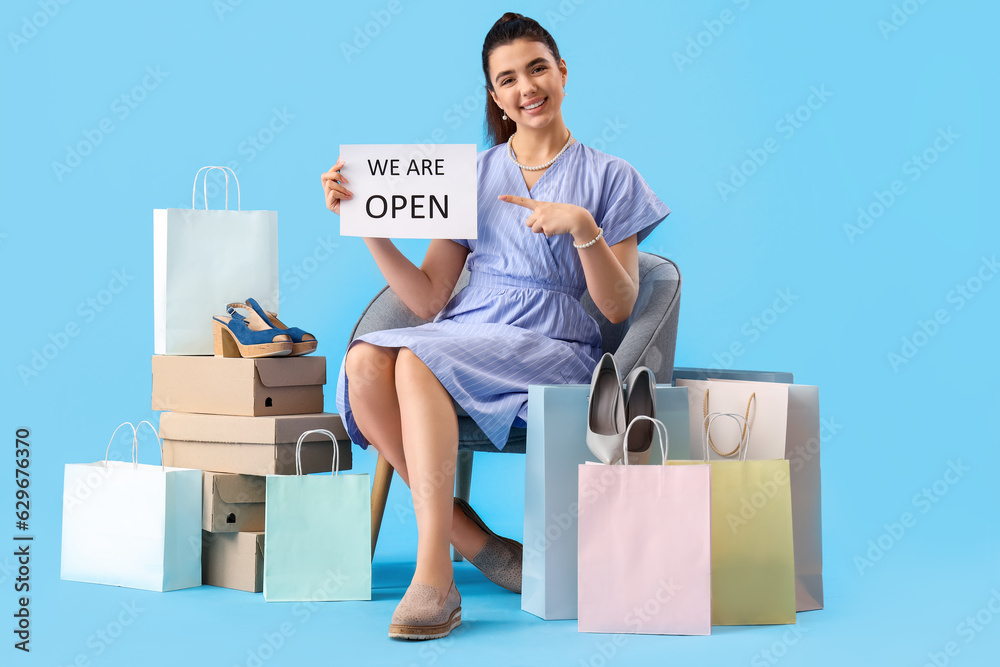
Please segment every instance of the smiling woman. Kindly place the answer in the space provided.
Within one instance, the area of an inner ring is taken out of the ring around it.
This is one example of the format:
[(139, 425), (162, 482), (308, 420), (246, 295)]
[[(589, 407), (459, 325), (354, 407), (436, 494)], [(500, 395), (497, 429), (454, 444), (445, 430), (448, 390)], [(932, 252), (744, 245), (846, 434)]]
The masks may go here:
[[(638, 286), (638, 244), (670, 212), (628, 162), (576, 142), (561, 116), (568, 70), (551, 35), (534, 20), (509, 12), (492, 26), (483, 44), (487, 134), (492, 147), (477, 154), (477, 239), (432, 239), (419, 269), (387, 239), (364, 239), (390, 288), (411, 311), (430, 322), (414, 327), (376, 331), (359, 336), (349, 345), (338, 379), (337, 406), (352, 440), (362, 446), (372, 445), (411, 488), (419, 533), (416, 568), (411, 585), (393, 615), (389, 636), (407, 639), (442, 638), (461, 623), (461, 597), (454, 585), (449, 543), (497, 585), (520, 593), (522, 545), (491, 532), (468, 505), (452, 501), (458, 441), (456, 404), (467, 412), (498, 450), (504, 448), (511, 428), (526, 426), (528, 384), (586, 384), (602, 354), (600, 328), (580, 302), (586, 291), (610, 322), (622, 322), (632, 313)], [(328, 208), (339, 215), (341, 199), (352, 198), (340, 159), (322, 178)], [(464, 266), (469, 269), (469, 286), (451, 296)]]

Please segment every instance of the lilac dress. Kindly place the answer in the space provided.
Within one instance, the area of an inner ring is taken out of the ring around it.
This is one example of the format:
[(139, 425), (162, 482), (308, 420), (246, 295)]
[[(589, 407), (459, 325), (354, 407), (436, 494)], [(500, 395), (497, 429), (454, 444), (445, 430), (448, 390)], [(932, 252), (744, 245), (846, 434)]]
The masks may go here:
[[(579, 205), (589, 210), (611, 246), (637, 233), (639, 243), (671, 212), (627, 161), (575, 142), (542, 175), (529, 192), (519, 168), (509, 159), (507, 142), (478, 153), (478, 239), (454, 241), (470, 249), (468, 286), (455, 295), (432, 322), (420, 326), (374, 332), (355, 338), (384, 347), (407, 347), (429, 367), (456, 402), (471, 416), (498, 450), (504, 447), (511, 426), (526, 426), (528, 384), (587, 384), (602, 354), (599, 327), (579, 301), (588, 285), (571, 234), (551, 236), (533, 232), (524, 224), (531, 210), (496, 199), (505, 194)], [(348, 400), (348, 383), (342, 361), (337, 386), (337, 407), (352, 441), (366, 448), (369, 443), (355, 423)]]

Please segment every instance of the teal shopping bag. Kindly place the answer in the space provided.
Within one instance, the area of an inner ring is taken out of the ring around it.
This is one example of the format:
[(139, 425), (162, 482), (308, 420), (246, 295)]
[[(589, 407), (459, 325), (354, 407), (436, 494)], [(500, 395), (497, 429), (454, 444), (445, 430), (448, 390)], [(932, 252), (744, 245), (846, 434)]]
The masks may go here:
[[(266, 489), (263, 592), (266, 601), (327, 601), (371, 599), (371, 531), (369, 474), (338, 474), (338, 448), (333, 433), (323, 429), (303, 432), (296, 444), (296, 475), (266, 475)], [(301, 448), (304, 438), (311, 433), (325, 434), (333, 441), (333, 475), (301, 475)]]

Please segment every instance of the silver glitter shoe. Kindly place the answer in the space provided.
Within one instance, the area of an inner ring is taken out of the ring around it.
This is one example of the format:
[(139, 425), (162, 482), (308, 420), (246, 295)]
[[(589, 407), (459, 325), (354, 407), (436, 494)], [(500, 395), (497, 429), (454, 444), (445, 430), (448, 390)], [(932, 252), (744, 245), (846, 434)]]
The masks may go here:
[(446, 637), (453, 629), (461, 624), (461, 597), (453, 581), (444, 602), (440, 602), (440, 591), (432, 585), (417, 582), (411, 583), (393, 614), (388, 634), (390, 638), (410, 640), (426, 640)]
[(512, 539), (499, 536), (493, 533), (468, 503), (459, 498), (454, 498), (455, 503), (461, 511), (482, 529), (488, 536), (485, 544), (475, 556), (471, 558), (462, 553), (467, 560), (484, 574), (492, 582), (512, 592), (520, 594), (522, 585), (522, 568), (523, 548), (522, 544)]

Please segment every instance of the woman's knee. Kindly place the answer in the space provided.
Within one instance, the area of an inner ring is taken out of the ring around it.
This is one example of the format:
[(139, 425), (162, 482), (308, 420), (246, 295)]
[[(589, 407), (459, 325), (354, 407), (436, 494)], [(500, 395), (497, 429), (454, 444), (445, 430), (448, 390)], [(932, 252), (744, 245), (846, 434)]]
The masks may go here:
[(408, 348), (403, 347), (399, 349), (395, 362), (394, 371), (397, 384), (410, 382), (425, 379), (430, 372), (429, 369), (419, 357)]
[(345, 372), (352, 385), (364, 385), (381, 380), (392, 380), (395, 374), (395, 366), (397, 354), (397, 350), (393, 348), (387, 348), (361, 341), (352, 346), (348, 351), (345, 362)]

